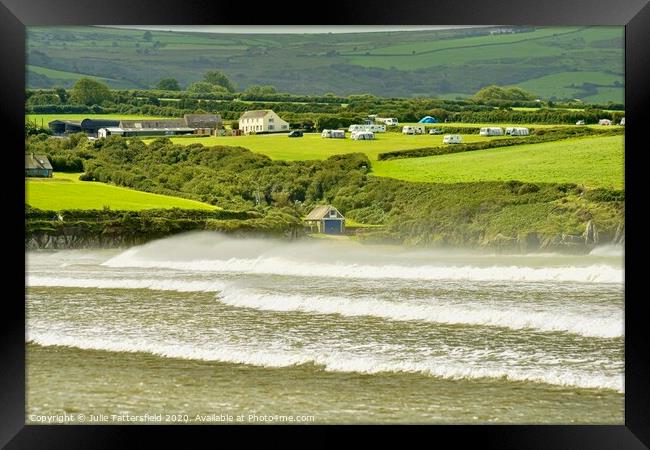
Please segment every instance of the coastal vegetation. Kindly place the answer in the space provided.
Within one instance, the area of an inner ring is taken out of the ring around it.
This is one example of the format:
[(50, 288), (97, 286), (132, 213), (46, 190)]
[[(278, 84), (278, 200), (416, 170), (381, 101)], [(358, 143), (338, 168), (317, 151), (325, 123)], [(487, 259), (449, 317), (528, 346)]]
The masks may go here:
[[(622, 139), (618, 136), (568, 140), (567, 147), (551, 150), (557, 143), (537, 144), (550, 147), (529, 153), (515, 147), (373, 163), (363, 152), (332, 156), (324, 160), (282, 161), (239, 147), (205, 147), (197, 144), (181, 146), (166, 138), (155, 139), (148, 145), (139, 140), (114, 137), (93, 141), (79, 139), (74, 147), (63, 149), (59, 139), (38, 137), (28, 138), (28, 148), (56, 159), (60, 153), (72, 154), (82, 162), (84, 173), (80, 178), (147, 192), (182, 197), (233, 211), (257, 211), (264, 221), (271, 214), (281, 213), (286, 226), (285, 233), (293, 233), (294, 226), (315, 204), (334, 204), (347, 217), (360, 223), (382, 226), (365, 230), (358, 238), (421, 245), (457, 246), (477, 246), (538, 249), (584, 249), (586, 244), (592, 245), (594, 237), (584, 237), (588, 227), (597, 227), (600, 243), (620, 238), (623, 229), (624, 193), (621, 183), (582, 183), (580, 177), (589, 172), (594, 165), (604, 172), (612, 170), (609, 180), (614, 180), (623, 162), (617, 163), (616, 153), (622, 156)], [(485, 177), (484, 164), (490, 164), (490, 153), (509, 152), (511, 167), (526, 167), (532, 154), (538, 168), (530, 179), (523, 171), (510, 173), (521, 180), (505, 180), (496, 170), (494, 176)], [(435, 166), (436, 157), (446, 164), (446, 177), (431, 176), (426, 182), (403, 181), (383, 176), (409, 172), (408, 168), (386, 166), (399, 163), (421, 163), (424, 167), (421, 172), (430, 174), (427, 164)], [(576, 151), (592, 155), (573, 159), (574, 173), (568, 174), (548, 164), (565, 152), (567, 158)], [(458, 165), (468, 175), (453, 177), (453, 165), (445, 158), (461, 158)], [(605, 157), (599, 157), (600, 147), (588, 139), (602, 139), (607, 148)]]

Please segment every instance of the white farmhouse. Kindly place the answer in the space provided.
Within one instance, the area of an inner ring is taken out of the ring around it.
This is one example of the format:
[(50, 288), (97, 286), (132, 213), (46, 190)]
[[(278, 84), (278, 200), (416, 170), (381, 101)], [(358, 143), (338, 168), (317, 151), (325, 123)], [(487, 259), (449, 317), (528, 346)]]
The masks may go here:
[(285, 132), (289, 130), (289, 124), (278, 116), (273, 110), (255, 110), (253, 111), (247, 111), (239, 118), (239, 128), (244, 134), (257, 133), (262, 133)]

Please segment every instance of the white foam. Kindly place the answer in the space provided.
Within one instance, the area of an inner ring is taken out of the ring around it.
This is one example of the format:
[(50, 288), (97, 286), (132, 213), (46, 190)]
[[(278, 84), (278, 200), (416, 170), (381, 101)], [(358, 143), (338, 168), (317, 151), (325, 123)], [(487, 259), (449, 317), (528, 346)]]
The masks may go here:
[(133, 279), (123, 278), (119, 279), (111, 278), (84, 278), (62, 277), (53, 277), (31, 276), (26, 277), (26, 285), (36, 287), (65, 287), (88, 288), (119, 289), (143, 289), (167, 291), (190, 292), (217, 292), (224, 288), (225, 283), (218, 281), (189, 281), (174, 279)]
[(268, 294), (226, 287), (219, 296), (219, 300), (231, 306), (284, 312), (289, 311), (297, 311), (324, 314), (339, 314), (345, 316), (370, 316), (397, 321), (417, 320), (435, 323), (503, 327), (517, 330), (522, 329), (532, 329), (545, 332), (566, 332), (589, 337), (614, 338), (623, 336), (624, 322), (622, 312), (610, 314), (605, 317), (559, 310), (547, 311), (537, 311), (521, 308), (499, 308), (483, 304), (463, 305), (432, 299), (425, 304), (421, 303), (415, 304), (404, 301), (389, 301), (370, 298), (355, 298)]
[(622, 245), (604, 245), (596, 247), (590, 251), (589, 255), (594, 256), (613, 256), (615, 257), (624, 255), (624, 249)]
[(606, 264), (597, 264), (580, 267), (575, 266), (538, 268), (521, 266), (501, 266), (481, 267), (468, 265), (462, 266), (443, 266), (431, 265), (411, 266), (390, 264), (380, 265), (299, 261), (283, 257), (270, 257), (190, 260), (182, 261), (149, 259), (138, 257), (136, 248), (103, 262), (104, 266), (119, 268), (131, 267), (140, 268), (160, 268), (200, 272), (270, 274), (291, 276), (372, 279), (454, 280), (480, 281), (545, 282), (623, 283), (623, 270)]
[(572, 371), (568, 369), (539, 368), (527, 369), (508, 366), (498, 367), (480, 367), (469, 365), (462, 361), (450, 361), (450, 358), (429, 358), (422, 360), (400, 360), (393, 358), (367, 356), (338, 351), (324, 350), (319, 352), (269, 349), (254, 350), (221, 344), (213, 348), (205, 345), (167, 344), (160, 342), (148, 342), (143, 339), (123, 339), (106, 337), (98, 338), (61, 335), (54, 332), (32, 333), (28, 337), (28, 341), (42, 346), (64, 346), (82, 349), (110, 351), (115, 352), (141, 352), (169, 358), (173, 358), (222, 362), (267, 367), (288, 367), (305, 364), (312, 364), (323, 367), (325, 371), (340, 372), (352, 372), (372, 374), (391, 372), (419, 373), (445, 379), (502, 379), (510, 381), (524, 381), (585, 388), (613, 389), (623, 393), (624, 383), (624, 375), (609, 375), (584, 371)]

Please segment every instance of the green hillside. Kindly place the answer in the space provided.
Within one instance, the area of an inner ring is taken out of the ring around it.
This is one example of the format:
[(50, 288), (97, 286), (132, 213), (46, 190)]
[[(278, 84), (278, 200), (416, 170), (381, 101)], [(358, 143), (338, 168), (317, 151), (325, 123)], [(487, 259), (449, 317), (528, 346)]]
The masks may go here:
[(280, 91), (301, 94), (322, 94), (330, 92), (340, 95), (370, 93), (381, 96), (404, 97), (422, 96), (451, 98), (469, 96), (484, 86), (492, 84), (525, 87), (544, 99), (578, 98), (593, 102), (624, 102), (623, 27), (530, 27), (484, 28), (340, 34), (223, 34), (151, 31), (151, 38), (145, 38), (143, 31), (94, 27), (28, 27), (28, 87), (71, 86), (79, 76), (86, 75), (104, 79), (112, 88), (153, 87), (161, 77), (174, 77), (184, 86), (199, 79), (206, 70), (221, 69), (242, 89), (254, 84), (273, 85)]
[(82, 182), (78, 179), (80, 174), (55, 173), (53, 178), (26, 178), (26, 203), (33, 207), (48, 210), (81, 209), (100, 209), (107, 207), (117, 210), (138, 210), (162, 208), (173, 208), (214, 210), (215, 207), (201, 202), (180, 198), (144, 192), (97, 182)]
[(524, 145), (427, 157), (399, 159), (373, 162), (373, 172), (379, 176), (417, 182), (449, 183), (517, 180), (525, 182), (544, 183), (571, 183), (582, 184), (589, 188), (603, 187), (617, 189), (624, 189), (624, 136), (609, 136)]

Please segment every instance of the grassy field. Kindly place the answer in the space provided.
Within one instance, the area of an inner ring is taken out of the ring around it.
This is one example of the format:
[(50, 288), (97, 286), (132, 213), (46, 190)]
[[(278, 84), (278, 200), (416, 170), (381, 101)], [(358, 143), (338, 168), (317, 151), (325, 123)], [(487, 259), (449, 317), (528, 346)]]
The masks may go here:
[(25, 117), (26, 121), (31, 121), (46, 128), (50, 121), (57, 120), (82, 120), (87, 118), (104, 119), (152, 119), (165, 118), (164, 117), (136, 115), (120, 114), (27, 114)]
[(624, 187), (624, 136), (611, 136), (605, 137), (574, 139), (559, 142), (525, 145), (419, 158), (412, 158), (373, 162), (374, 175), (418, 182), (435, 182), (450, 183), (484, 181), (498, 181), (517, 180), (527, 182), (550, 182), (583, 184), (588, 187), (605, 187), (621, 189)]
[[(335, 93), (341, 95), (368, 93), (391, 97), (428, 96), (471, 96), (482, 87), (489, 84), (512, 85), (528, 82), (536, 83), (535, 95), (548, 99), (557, 93), (558, 86), (543, 82), (547, 76), (569, 77), (567, 70), (575, 70), (574, 88), (561, 87), (567, 96), (603, 101), (620, 99), (621, 88), (607, 87), (613, 84), (597, 82), (613, 75), (622, 85), (624, 28), (607, 26), (573, 27), (511, 27), (516, 33), (491, 34), (489, 29), (463, 29), (360, 33), (302, 34), (230, 34), (152, 31), (152, 40), (144, 40), (144, 31), (93, 27), (27, 27), (28, 87), (34, 87), (71, 86), (76, 74), (91, 74), (108, 79), (111, 86), (153, 87), (163, 77), (175, 77), (183, 87), (199, 79), (205, 71), (216, 68), (223, 71), (242, 89), (255, 84), (275, 86), (280, 92), (311, 94)], [(587, 91), (579, 88), (585, 82), (599, 85)]]
[[(376, 133), (376, 140), (364, 141), (356, 141), (349, 138), (349, 133), (346, 139), (329, 139), (321, 138), (320, 133), (309, 133), (300, 138), (290, 138), (285, 134), (253, 135), (226, 137), (180, 137), (170, 139), (175, 143), (186, 145), (200, 143), (206, 146), (240, 146), (255, 152), (267, 155), (273, 159), (294, 160), (324, 159), (337, 154), (361, 152), (366, 154), (372, 160), (376, 160), (378, 154), (386, 151), (410, 149), (442, 145), (443, 135), (404, 135), (400, 133)], [(463, 135), (464, 142), (475, 142), (490, 139), (476, 135)]]
[(593, 95), (583, 97), (583, 101), (598, 103), (610, 100), (620, 103), (624, 103), (624, 86), (614, 86), (614, 83), (622, 81), (620, 75), (615, 75), (607, 73), (594, 71), (573, 71), (557, 73), (529, 80), (514, 85), (530, 92), (545, 92), (548, 97), (569, 98), (575, 95), (581, 91), (577, 86), (587, 83), (598, 85), (598, 93)]
[(205, 210), (216, 209), (211, 205), (186, 199), (137, 191), (97, 182), (84, 182), (77, 180), (80, 174), (62, 173), (55, 173), (52, 179), (42, 178), (26, 178), (26, 202), (33, 207), (52, 210), (75, 209), (101, 209), (107, 206), (115, 210), (138, 210), (160, 208), (168, 208), (201, 209)]
[(99, 81), (106, 82), (110, 82), (115, 83), (120, 81), (114, 80), (109, 78), (99, 77), (93, 75), (71, 72), (56, 70), (38, 66), (32, 65), (27, 65), (27, 70), (44, 75), (52, 79), (59, 80), (70, 80), (70, 79), (75, 81), (83, 77), (95, 79)]

